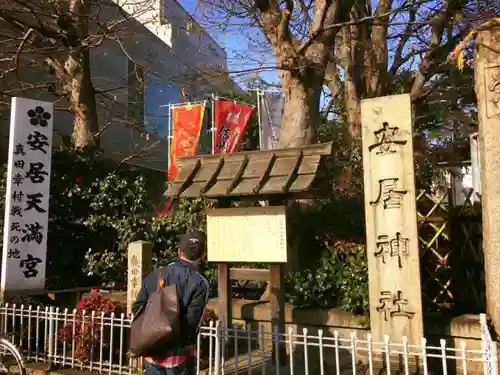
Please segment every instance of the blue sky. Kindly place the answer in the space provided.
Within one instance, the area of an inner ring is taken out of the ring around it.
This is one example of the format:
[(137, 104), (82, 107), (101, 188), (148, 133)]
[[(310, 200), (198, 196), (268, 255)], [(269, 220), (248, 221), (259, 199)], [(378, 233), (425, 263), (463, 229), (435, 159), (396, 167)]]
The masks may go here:
[[(177, 0), (195, 19), (197, 19), (210, 35), (225, 49), (228, 56), (228, 66), (229, 72), (238, 72), (249, 69), (257, 68), (261, 62), (265, 62), (266, 66), (274, 65), (274, 59), (271, 53), (262, 53), (255, 51), (255, 47), (249, 45), (249, 39), (262, 39), (260, 31), (246, 27), (243, 29), (238, 26), (231, 27), (225, 32), (223, 32), (215, 26), (208, 25), (200, 19), (201, 9), (199, 4), (199, 0)], [(278, 83), (279, 81), (275, 70), (266, 70), (261, 73), (261, 77), (268, 82)], [(248, 55), (249, 51), (254, 51), (251, 56)]]
[[(256, 49), (249, 45), (249, 40), (257, 38), (262, 38), (260, 31), (246, 28), (244, 33), (240, 27), (235, 27), (225, 32), (200, 20), (200, 8), (198, 8), (198, 0), (179, 0), (179, 2), (205, 29), (225, 50), (228, 56), (228, 69), (230, 73), (239, 72), (243, 70), (256, 69), (263, 60), (267, 66), (274, 66), (274, 57), (268, 53), (255, 53)], [(168, 103), (179, 103), (181, 99), (178, 89), (155, 79), (155, 82), (149, 82), (145, 90), (145, 115), (146, 127), (150, 132), (163, 137), (168, 136), (170, 118), (168, 107)], [(279, 83), (275, 70), (268, 70), (259, 75), (268, 82)], [(235, 80), (241, 82), (242, 74), (236, 74)], [(248, 55), (251, 50), (252, 56)]]

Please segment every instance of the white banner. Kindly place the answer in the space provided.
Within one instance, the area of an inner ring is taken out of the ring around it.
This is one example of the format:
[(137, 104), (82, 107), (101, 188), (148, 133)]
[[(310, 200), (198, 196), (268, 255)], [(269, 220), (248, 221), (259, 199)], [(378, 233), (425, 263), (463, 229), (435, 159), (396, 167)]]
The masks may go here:
[(48, 221), (53, 123), (53, 104), (51, 103), (21, 98), (13, 98), (11, 108), (9, 150), (5, 207), (4, 233), (2, 258), (1, 293), (10, 293), (20, 291), (26, 292), (43, 290), (45, 286)]
[(263, 92), (259, 97), (260, 103), (259, 107), (260, 113), (259, 112), (260, 124), (260, 150), (266, 150), (278, 148), (282, 117), (284, 104), (283, 101), (283, 97), (281, 93), (271, 92)]

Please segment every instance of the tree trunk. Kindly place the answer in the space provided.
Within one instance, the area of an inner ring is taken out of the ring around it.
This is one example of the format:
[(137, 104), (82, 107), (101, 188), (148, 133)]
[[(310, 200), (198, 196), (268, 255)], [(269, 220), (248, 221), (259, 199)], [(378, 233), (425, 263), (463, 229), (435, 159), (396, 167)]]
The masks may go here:
[(67, 79), (65, 83), (65, 90), (72, 110), (74, 114), (74, 124), (72, 136), (73, 144), (76, 149), (86, 149), (97, 146), (97, 135), (99, 130), (96, 99), (94, 89), (91, 78), (89, 53), (88, 49), (77, 51), (71, 54), (65, 63), (65, 70), (67, 74)]
[(319, 118), (319, 109), (321, 90), (321, 86), (316, 78), (306, 74), (301, 74), (297, 75), (287, 71), (282, 73), (281, 78), (283, 88), (284, 102), (284, 106), (280, 136), (280, 148), (296, 147), (311, 144), (316, 141), (316, 129)]
[(74, 124), (72, 138), (75, 149), (87, 149), (97, 146), (97, 136), (99, 130), (95, 92), (92, 82), (90, 66), (90, 51), (85, 41), (89, 34), (88, 22), (91, 16), (92, 0), (70, 0), (60, 2), (60, 9), (66, 9), (59, 17), (58, 22), (64, 32), (68, 49), (68, 55), (61, 61), (54, 61), (56, 67), (55, 72), (63, 92), (69, 103), (74, 116)]
[(344, 73), (344, 104), (346, 113), (348, 129), (349, 134), (352, 140), (358, 139), (361, 135), (361, 103), (360, 96), (356, 87), (356, 83), (352, 69), (347, 69)]

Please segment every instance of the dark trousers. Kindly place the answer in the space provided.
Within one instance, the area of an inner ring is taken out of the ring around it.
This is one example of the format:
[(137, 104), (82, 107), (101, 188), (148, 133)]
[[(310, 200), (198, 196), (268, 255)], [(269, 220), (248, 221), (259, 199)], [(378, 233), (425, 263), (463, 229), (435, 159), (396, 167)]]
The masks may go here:
[(188, 360), (179, 366), (171, 368), (168, 368), (147, 363), (145, 366), (145, 375), (195, 375), (196, 371), (195, 370), (195, 362), (194, 357), (190, 357)]

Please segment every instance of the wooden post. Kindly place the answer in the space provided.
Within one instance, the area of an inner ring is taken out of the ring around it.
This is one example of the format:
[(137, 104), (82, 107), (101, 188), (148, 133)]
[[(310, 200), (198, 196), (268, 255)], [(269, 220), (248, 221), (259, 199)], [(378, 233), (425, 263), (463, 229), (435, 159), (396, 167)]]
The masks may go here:
[(475, 42), (475, 88), (478, 106), (479, 128), (480, 164), (483, 240), (487, 314), (491, 318), (496, 334), (500, 334), (500, 284), (498, 280), (498, 271), (500, 267), (500, 126), (500, 27), (491, 27), (479, 32)]
[(218, 298), (219, 306), (218, 310), (219, 320), (223, 322), (224, 326), (231, 329), (232, 323), (232, 297), (231, 286), (230, 271), (230, 267), (228, 263), (219, 263), (218, 266)]
[(285, 306), (284, 283), (284, 264), (272, 264), (270, 272), (270, 286), (271, 292), (270, 296), (271, 304), (271, 319), (273, 334), (277, 333), (279, 335), (275, 338), (278, 345), (273, 345), (272, 351), (273, 355), (272, 361), (273, 365), (286, 366), (286, 352), (283, 337), (279, 336), (285, 333)]
[[(279, 335), (275, 338), (278, 346), (274, 345), (272, 350), (273, 356), (272, 361), (273, 365), (280, 366), (286, 366), (286, 349), (282, 337), (280, 340), (280, 335), (286, 333), (285, 328), (285, 287), (284, 283), (285, 263), (271, 264), (269, 285), (270, 293), (269, 295), (271, 303), (271, 320), (273, 332)], [(286, 205), (286, 201), (282, 199), (278, 198), (269, 200), (269, 205), (271, 206)]]
[[(232, 328), (232, 295), (231, 286), (230, 271), (230, 267), (228, 263), (219, 263), (218, 266), (218, 293), (219, 309), (218, 313), (220, 322), (221, 320), (226, 328)], [(222, 199), (218, 199), (217, 208), (226, 208), (230, 207), (231, 201), (228, 199)]]

